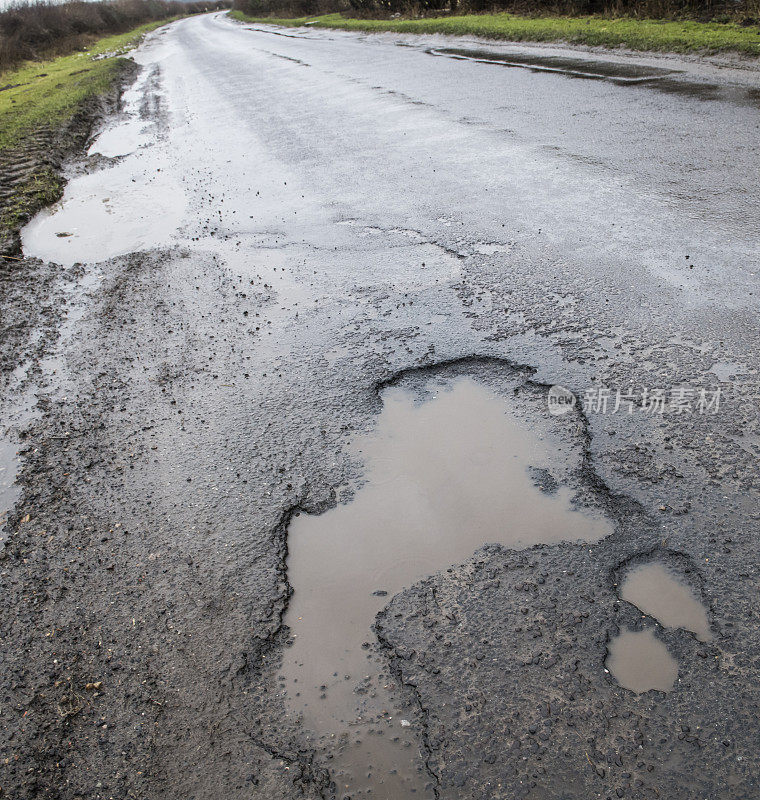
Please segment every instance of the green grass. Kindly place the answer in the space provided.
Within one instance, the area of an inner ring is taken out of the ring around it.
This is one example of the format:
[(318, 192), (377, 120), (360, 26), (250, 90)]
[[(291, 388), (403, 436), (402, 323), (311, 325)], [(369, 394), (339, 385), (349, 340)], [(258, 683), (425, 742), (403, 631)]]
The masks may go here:
[(560, 41), (591, 46), (622, 47), (643, 51), (687, 52), (710, 52), (731, 51), (754, 56), (760, 56), (760, 26), (745, 27), (732, 23), (684, 21), (644, 20), (629, 18), (581, 17), (523, 17), (505, 13), (486, 15), (472, 15), (419, 19), (371, 20), (347, 18), (340, 13), (295, 19), (257, 18), (233, 10), (231, 16), (242, 21), (264, 22), (284, 26), (299, 26), (308, 22), (320, 27), (373, 32), (391, 31), (404, 33), (468, 35), (512, 41)]
[[(29, 150), (35, 146), (35, 132), (67, 124), (88, 99), (111, 90), (125, 60), (121, 56), (135, 46), (146, 33), (173, 20), (169, 19), (143, 25), (129, 32), (99, 39), (86, 51), (45, 61), (29, 62), (20, 68), (0, 73), (0, 155), (12, 160), (30, 156)], [(64, 181), (57, 171), (40, 163), (14, 188), (12, 196), (0, 208), (0, 243), (7, 249), (15, 231), (38, 210), (58, 200), (63, 193)]]
[(0, 236), (4, 237), (21, 226), (38, 210), (57, 201), (63, 194), (64, 182), (57, 172), (49, 168), (42, 168), (27, 178), (21, 186), (15, 191), (11, 202), (0, 210)]
[(100, 39), (86, 51), (46, 61), (30, 62), (20, 68), (0, 73), (0, 151), (17, 145), (26, 133), (43, 126), (63, 124), (74, 116), (85, 100), (106, 91), (111, 87), (123, 60), (119, 57), (137, 44), (145, 34), (171, 20), (148, 23), (127, 33)]

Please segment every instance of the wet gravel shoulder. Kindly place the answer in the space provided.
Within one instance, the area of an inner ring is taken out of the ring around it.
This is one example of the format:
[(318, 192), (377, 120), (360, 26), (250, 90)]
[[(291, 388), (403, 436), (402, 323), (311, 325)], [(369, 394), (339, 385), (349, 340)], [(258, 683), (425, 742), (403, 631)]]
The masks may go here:
[[(5, 655), (3, 725), (4, 786), (13, 787), (13, 797), (146, 797), (179, 790), (214, 793), (221, 785), (234, 796), (251, 789), (272, 797), (304, 796), (298, 786), (319, 787), (324, 778), (282, 718), (282, 707), (271, 687), (282, 641), (281, 616), (289, 594), (284, 569), (286, 523), (297, 496), (285, 493), (261, 508), (252, 531), (242, 509), (240, 522), (247, 534), (208, 539), (220, 509), (208, 486), (196, 490), (182, 474), (173, 481), (153, 455), (155, 429), (177, 414), (170, 387), (196, 370), (197, 342), (192, 333), (170, 334), (185, 323), (167, 312), (161, 289), (176, 290), (162, 270), (175, 261), (164, 253), (131, 257), (107, 264), (100, 292), (80, 299), (87, 312), (70, 340), (40, 342), (40, 353), (55, 359), (54, 376), (36, 369), (39, 416), (27, 429), (22, 450), (21, 497), (9, 517), (0, 570)], [(208, 760), (218, 764), (212, 775), (187, 767)], [(45, 289), (41, 282), (25, 300), (34, 307)], [(221, 758), (229, 762), (228, 783), (218, 765)], [(213, 269), (204, 288), (215, 295)], [(245, 765), (247, 780), (240, 785), (240, 764)], [(183, 436), (171, 425), (166, 437)]]

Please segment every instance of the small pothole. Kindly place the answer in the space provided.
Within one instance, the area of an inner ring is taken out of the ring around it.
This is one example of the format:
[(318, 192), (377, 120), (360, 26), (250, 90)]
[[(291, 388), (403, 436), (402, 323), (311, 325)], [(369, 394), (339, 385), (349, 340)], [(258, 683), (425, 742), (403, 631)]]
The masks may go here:
[(665, 644), (656, 638), (652, 630), (636, 631), (625, 629), (609, 642), (606, 666), (616, 680), (622, 687), (638, 693), (656, 690), (666, 692), (672, 689), (678, 677), (678, 663), (669, 652)]
[(645, 614), (654, 618), (662, 625), (669, 628), (683, 628), (695, 634), (700, 641), (707, 642), (713, 638), (706, 609), (692, 589), (671, 570), (659, 562), (652, 562), (636, 566), (627, 573), (620, 589), (620, 597), (638, 608)]

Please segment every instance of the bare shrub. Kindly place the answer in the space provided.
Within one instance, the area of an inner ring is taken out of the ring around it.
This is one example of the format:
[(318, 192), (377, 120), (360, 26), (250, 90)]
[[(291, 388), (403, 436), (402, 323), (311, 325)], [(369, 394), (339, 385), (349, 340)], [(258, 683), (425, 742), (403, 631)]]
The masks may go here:
[(26, 60), (35, 60), (72, 52), (85, 46), (96, 37), (125, 32), (142, 24), (183, 14), (200, 12), (230, 6), (228, 0), (213, 0), (184, 3), (177, 0), (113, 0), (101, 2), (75, 1), (57, 4), (49, 2), (15, 4), (0, 13), (0, 71), (13, 67)]

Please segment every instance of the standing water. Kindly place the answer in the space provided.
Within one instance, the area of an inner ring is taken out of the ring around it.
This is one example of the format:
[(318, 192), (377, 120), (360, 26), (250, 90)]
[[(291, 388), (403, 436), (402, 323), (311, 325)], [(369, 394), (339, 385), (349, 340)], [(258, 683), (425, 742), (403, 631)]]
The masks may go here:
[(0, 438), (0, 533), (3, 530), (8, 513), (13, 506), (19, 493), (18, 488), (15, 484), (17, 465), (17, 447), (11, 439)]
[(547, 494), (535, 485), (529, 468), (552, 463), (548, 443), (530, 430), (502, 397), (471, 378), (460, 377), (429, 392), (423, 402), (412, 392), (396, 387), (385, 392), (376, 430), (356, 443), (364, 463), (366, 481), (351, 501), (319, 515), (300, 515), (290, 523), (288, 572), (294, 591), (286, 619), (294, 639), (283, 666), (291, 713), (302, 716), (305, 728), (315, 733), (315, 746), (340, 744), (331, 764), (339, 791), (356, 798), (365, 794), (385, 800), (413, 795), (426, 797), (427, 776), (418, 760), (414, 724), (396, 717), (389, 685), (376, 656), (368, 652), (373, 619), (394, 594), (433, 573), (467, 559), (486, 542), (518, 548), (560, 541), (597, 541), (612, 532), (606, 518), (574, 510), (568, 486)]
[(671, 690), (678, 677), (678, 665), (664, 643), (657, 639), (652, 630), (636, 631), (625, 629), (609, 642), (606, 666), (620, 685), (625, 688), (637, 693), (642, 693), (653, 690), (665, 692)]
[(628, 573), (621, 588), (622, 599), (637, 606), (642, 612), (655, 618), (665, 627), (686, 629), (694, 633), (700, 641), (708, 642), (712, 639), (707, 611), (690, 587), (681, 581), (678, 576), (661, 564), (656, 562), (639, 565)]

